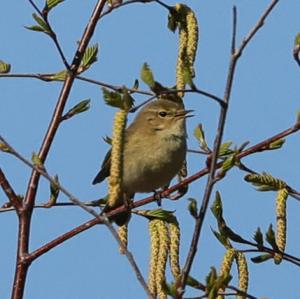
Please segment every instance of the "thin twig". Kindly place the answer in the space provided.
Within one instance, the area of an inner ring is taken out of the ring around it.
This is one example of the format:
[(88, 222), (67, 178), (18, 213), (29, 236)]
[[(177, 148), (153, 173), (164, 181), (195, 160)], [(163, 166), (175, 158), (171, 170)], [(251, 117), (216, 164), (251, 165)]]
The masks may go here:
[[(98, 219), (93, 219), (84, 223), (44, 245), (31, 253), (33, 260), (59, 245), (65, 241), (90, 228), (100, 223)], [(288, 136), (300, 130), (300, 123), (291, 127), (247, 149), (237, 155), (238, 160), (242, 158), (257, 152), (261, 152), (261, 148), (267, 147), (270, 143)], [(180, 183), (174, 185), (158, 194), (162, 198), (167, 198), (171, 194), (181, 188), (197, 180), (210, 172), (208, 168), (205, 168), (181, 181)], [(132, 208), (137, 208), (143, 206), (157, 200), (155, 196), (149, 196), (149, 197), (136, 201), (132, 204)], [(110, 211), (105, 215), (110, 218), (114, 216), (125, 211), (129, 208), (124, 205)], [(217, 163), (217, 168), (222, 167), (222, 162)]]
[(44, 21), (48, 27), (49, 31), (49, 33), (48, 34), (53, 41), (56, 47), (63, 62), (63, 63), (67, 69), (68, 70), (70, 70), (70, 66), (68, 63), (61, 46), (57, 38), (56, 34), (53, 30), (51, 25), (48, 20), (48, 19), (32, 0), (28, 0), (29, 2), (40, 16)]
[[(67, 100), (84, 53), (93, 34), (100, 15), (107, 0), (99, 0), (96, 4), (93, 12), (83, 34), (71, 65), (71, 70), (68, 74), (65, 80), (49, 125), (40, 149), (38, 155), (39, 160), (44, 163), (46, 159), (60, 123), (60, 120)], [(19, 217), (18, 245), (17, 260), (12, 295), (11, 299), (21, 299), (23, 296), (27, 274), (30, 264), (30, 263), (23, 260), (28, 253), (29, 249), (29, 242), (31, 222), (32, 213), (35, 202), (36, 195), (40, 177), (40, 174), (35, 168), (32, 172), (28, 185), (26, 194), (22, 203), (22, 207), (18, 215)], [(35, 7), (34, 1), (29, 0), (31, 4)]]
[[(98, 223), (102, 223), (106, 225), (117, 242), (119, 246), (123, 246), (123, 244), (119, 237), (117, 232), (113, 226), (105, 215), (100, 215), (86, 205), (69, 192), (69, 191), (57, 182), (54, 177), (51, 177), (46, 171), (41, 168), (34, 165), (29, 161), (21, 155), (0, 135), (0, 140), (10, 149), (10, 153), (12, 154), (28, 166), (36, 171), (50, 182), (57, 185), (60, 191), (66, 195), (73, 204), (80, 207), (93, 216), (94, 216)], [(140, 282), (149, 298), (153, 298), (149, 291), (145, 280), (131, 252), (126, 248), (124, 248), (124, 253), (128, 260), (135, 273), (138, 280)], [(25, 257), (23, 258), (23, 262), (29, 264), (39, 256), (35, 254), (27, 253)], [(51, 249), (49, 248), (47, 251)]]
[(10, 203), (13, 206), (11, 207), (17, 211), (17, 213), (18, 213), (21, 206), (21, 203), (18, 197), (10, 184), (7, 179), (1, 168), (0, 169), (0, 185), (8, 198)]
[[(178, 291), (177, 299), (182, 298), (186, 283), (187, 278), (189, 274), (196, 254), (202, 227), (204, 220), (215, 181), (215, 175), (217, 167), (217, 163), (218, 155), (224, 131), (227, 113), (227, 108), (229, 104), (234, 79), (235, 71), (238, 59), (240, 58), (244, 49), (257, 32), (263, 25), (266, 18), (278, 2), (278, 0), (273, 0), (269, 6), (260, 18), (256, 25), (253, 28), (248, 35), (243, 41), (238, 49), (232, 49), (232, 53), (229, 65), (228, 72), (223, 101), (226, 105), (221, 107), (217, 131), (214, 143), (213, 152), (211, 160), (210, 169), (202, 202), (197, 218), (189, 252), (182, 272), (181, 281), (181, 285)], [(236, 44), (236, 28), (233, 28), (232, 46)], [(234, 10), (233, 17), (233, 26), (237, 26), (237, 15), (236, 10)]]
[[(207, 91), (200, 89), (196, 88), (190, 89), (175, 90), (171, 90), (161, 91), (158, 95), (150, 91), (134, 89), (135, 88), (127, 88), (128, 92), (156, 97), (160, 95), (167, 94), (177, 94), (178, 92), (193, 93), (198, 93), (219, 103), (221, 106), (224, 105), (223, 100), (219, 97)], [(53, 76), (57, 73), (47, 73), (43, 74), (39, 73), (35, 74), (34, 73), (28, 74), (17, 73), (19, 74), (0, 74), (0, 78), (31, 78), (41, 80), (46, 82), (53, 81)], [(108, 88), (117, 92), (123, 91), (124, 86), (118, 85), (114, 85), (103, 82), (86, 77), (77, 75), (76, 79), (93, 84), (103, 87)], [(58, 81), (61, 82), (63, 81)]]

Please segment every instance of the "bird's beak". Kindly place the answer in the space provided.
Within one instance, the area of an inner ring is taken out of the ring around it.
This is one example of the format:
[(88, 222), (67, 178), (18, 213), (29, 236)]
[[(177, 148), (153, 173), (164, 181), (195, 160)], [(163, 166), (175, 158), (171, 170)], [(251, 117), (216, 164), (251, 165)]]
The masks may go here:
[(188, 114), (192, 112), (195, 110), (181, 110), (177, 112), (175, 116), (181, 118), (185, 118), (192, 117), (195, 115), (190, 115)]

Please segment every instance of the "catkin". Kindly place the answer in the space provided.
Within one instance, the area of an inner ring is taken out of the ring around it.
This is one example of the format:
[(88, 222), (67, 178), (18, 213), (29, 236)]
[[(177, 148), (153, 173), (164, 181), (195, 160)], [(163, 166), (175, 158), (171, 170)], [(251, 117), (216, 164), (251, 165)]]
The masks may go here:
[(110, 175), (108, 180), (109, 184), (108, 188), (109, 190), (109, 196), (107, 205), (110, 207), (114, 207), (119, 199), (121, 195), (122, 189), (122, 175), (123, 154), (124, 138), (124, 134), (126, 126), (127, 117), (127, 113), (125, 110), (121, 110), (115, 113), (113, 132), (112, 141), (111, 160)]
[[(288, 196), (288, 191), (285, 187), (277, 192), (276, 203), (276, 216), (277, 220), (276, 237), (276, 243), (280, 251), (283, 252), (285, 251), (286, 241), (287, 218), (286, 215), (286, 204)], [(274, 258), (275, 265), (276, 264), (280, 264), (282, 260), (282, 254), (280, 253), (275, 253)]]
[[(240, 252), (237, 252), (236, 257), (236, 261), (238, 270), (239, 282), (239, 290), (244, 291), (242, 292), (247, 292), (248, 288), (249, 276), (247, 261), (245, 256), (244, 253)], [(238, 294), (237, 299), (245, 299), (246, 297)]]
[(199, 31), (197, 19), (194, 12), (190, 9), (189, 9), (186, 16), (187, 31), (188, 35), (187, 47), (186, 51), (187, 53), (187, 57), (189, 64), (190, 71), (192, 78), (195, 76), (194, 65), (198, 44), (199, 35)]
[[(179, 40), (178, 54), (177, 58), (176, 73), (176, 88), (179, 90), (185, 88), (186, 80), (186, 74), (187, 70), (190, 74), (191, 79), (195, 76), (194, 65), (198, 44), (199, 32), (198, 23), (195, 15), (193, 11), (187, 6), (179, 3), (175, 5), (175, 9), (178, 14)], [(182, 97), (184, 96), (184, 92), (178, 92), (178, 96)]]
[(119, 238), (122, 243), (122, 246), (119, 247), (119, 250), (121, 254), (125, 254), (125, 249), (127, 249), (128, 241), (128, 224), (124, 224), (118, 228), (118, 234)]
[(148, 287), (150, 292), (154, 298), (157, 296), (156, 278), (157, 268), (157, 264), (158, 260), (160, 243), (159, 234), (156, 223), (160, 220), (150, 220), (149, 223), (150, 244), (150, 251), (151, 249), (150, 256), (150, 261), (148, 277)]
[[(232, 248), (228, 248), (226, 252), (223, 258), (223, 259), (220, 271), (220, 276), (227, 277), (230, 273), (233, 261), (236, 255), (236, 250)], [(219, 295), (218, 294), (217, 299), (223, 299), (224, 297), (223, 295)], [(221, 288), (220, 290), (219, 288), (219, 292), (222, 291), (223, 293), (224, 289)]]
[(164, 291), (163, 287), (165, 283), (165, 274), (166, 266), (169, 250), (170, 242), (167, 225), (164, 221), (160, 220), (158, 220), (156, 224), (157, 229), (159, 233), (159, 253), (157, 262), (156, 275), (156, 285), (158, 297), (161, 299), (165, 299), (168, 297), (167, 296)]
[(170, 246), (170, 251), (169, 255), (170, 259), (170, 265), (171, 271), (175, 281), (179, 278), (181, 272), (180, 268), (179, 257), (180, 237), (180, 228), (178, 223), (173, 223), (172, 221), (169, 225)]

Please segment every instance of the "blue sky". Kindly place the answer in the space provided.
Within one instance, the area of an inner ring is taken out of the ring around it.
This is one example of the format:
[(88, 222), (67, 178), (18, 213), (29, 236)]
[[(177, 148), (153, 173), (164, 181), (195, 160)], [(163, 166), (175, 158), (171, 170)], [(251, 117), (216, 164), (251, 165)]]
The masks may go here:
[[(299, 92), (300, 70), (292, 58), (293, 39), (300, 30), (299, 19), (300, 1), (287, 0), (280, 2), (267, 20), (266, 24), (247, 48), (239, 62), (236, 73), (224, 138), (239, 145), (248, 140), (252, 145), (285, 129), (295, 122), (297, 111), (300, 107)], [(119, 254), (117, 244), (105, 227), (97, 226), (64, 243), (35, 261), (30, 269), (24, 299), (45, 298), (67, 299), (96, 298), (147, 298), (124, 257)], [(177, 49), (177, 35), (167, 30), (167, 11), (156, 4), (133, 4), (115, 11), (101, 20), (91, 42), (99, 44), (99, 58), (97, 63), (85, 73), (87, 77), (112, 84), (131, 86), (139, 74), (143, 62), (149, 63), (158, 81), (167, 86), (174, 86)], [(89, 111), (63, 123), (58, 132), (46, 163), (47, 170), (51, 175), (58, 174), (61, 184), (83, 201), (96, 199), (106, 194), (106, 184), (92, 186), (91, 182), (108, 148), (101, 138), (106, 135), (111, 135), (112, 120), (115, 109), (105, 106), (100, 87), (76, 80), (67, 104), (66, 111), (82, 99), (91, 98), (91, 107)], [(243, 1), (191, 0), (183, 2), (192, 7), (196, 13), (200, 24), (200, 37), (196, 68), (196, 85), (219, 96), (223, 95), (229, 59), (232, 16), (232, 6), (236, 4), (238, 11), (238, 44), (256, 22), (270, 1), (261, 0)], [(25, 157), (30, 158), (33, 151), (37, 152), (47, 127), (62, 84), (55, 82), (46, 83), (31, 79), (0, 78), (0, 132)], [(33, 10), (28, 1), (6, 1), (1, 4), (0, 35), (0, 59), (12, 63), (12, 73), (46, 73), (59, 71), (64, 68), (51, 40), (45, 35), (27, 30), (23, 26), (34, 24), (31, 15)], [(271, 222), (275, 225), (275, 192), (260, 193), (243, 181), (244, 173), (234, 169), (216, 187), (222, 194), (225, 218), (230, 226), (249, 240), (258, 226), (265, 232)], [(250, 293), (258, 297), (278, 298), (295, 298), (298, 291), (299, 268), (284, 261), (279, 267), (270, 261), (260, 265), (249, 262), (250, 274)], [(53, 11), (49, 19), (70, 62), (95, 2), (74, 0), (66, 1)], [(299, 136), (290, 136), (281, 150), (256, 154), (243, 160), (247, 165), (257, 171), (266, 171), (285, 180), (294, 188), (299, 190)], [(34, 211), (30, 249), (34, 249), (91, 218), (89, 214), (79, 208), (73, 207)], [(16, 214), (11, 213), (0, 213), (0, 233), (3, 241), (0, 247), (0, 298), (9, 298), (13, 279), (16, 249), (17, 221)], [(225, 251), (211, 233), (211, 227), (215, 227), (215, 221), (209, 210), (205, 220), (197, 257), (193, 266), (191, 274), (203, 282), (212, 265), (218, 269)], [(203, 123), (209, 145), (213, 143), (219, 111), (216, 103), (202, 96), (189, 94), (185, 99), (186, 107), (195, 110), (195, 118), (188, 120), (189, 148), (197, 149), (197, 143), (193, 136), (193, 130), (198, 123)], [(164, 201), (163, 208), (175, 210), (182, 228), (182, 265), (185, 260), (193, 230), (193, 220), (187, 212), (188, 196), (201, 201), (206, 180), (203, 178), (190, 186), (188, 195), (177, 202)], [(147, 273), (149, 250), (149, 240), (146, 220), (134, 217), (130, 226), (129, 245), (145, 277)], [(30, 173), (29, 169), (11, 156), (0, 154), (0, 165), (18, 194), (24, 194)], [(297, 256), (299, 249), (299, 203), (291, 198), (288, 202), (288, 233), (287, 252)], [(188, 154), (189, 174), (205, 167), (205, 157), (192, 154)], [(36, 202), (45, 202), (49, 195), (49, 184), (42, 178)], [(7, 199), (0, 189), (1, 204)], [(190, 289), (186, 295), (200, 295)], [(60, 196), (59, 201), (66, 201), (66, 197)], [(36, 1), (41, 8), (44, 1)], [(138, 95), (136, 102), (144, 99)], [(176, 1), (167, 1), (172, 6)], [(141, 83), (142, 90), (148, 88)], [(146, 208), (155, 208), (154, 204)]]

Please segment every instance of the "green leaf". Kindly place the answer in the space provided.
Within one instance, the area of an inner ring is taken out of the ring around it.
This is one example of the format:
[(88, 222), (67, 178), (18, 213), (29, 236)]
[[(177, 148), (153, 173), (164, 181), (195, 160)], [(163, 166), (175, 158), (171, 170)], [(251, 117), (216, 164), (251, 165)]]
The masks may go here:
[(143, 82), (149, 86), (150, 88), (154, 87), (155, 83), (154, 77), (152, 72), (150, 68), (147, 63), (144, 63), (142, 68), (141, 71), (140, 76)]
[(206, 142), (205, 137), (205, 132), (204, 132), (202, 124), (198, 124), (198, 125), (194, 130), (194, 135), (198, 141), (201, 149), (208, 153), (210, 152), (210, 150)]
[(263, 239), (263, 235), (259, 227), (258, 227), (253, 238), (256, 242), (259, 247), (262, 247), (264, 242)]
[(197, 202), (194, 198), (190, 198), (188, 199), (189, 201), (188, 209), (192, 217), (197, 218), (198, 213)]
[(39, 157), (38, 156), (35, 152), (32, 153), (32, 157), (31, 159), (35, 167), (36, 166), (42, 168), (44, 168), (43, 164)]
[(210, 271), (206, 277), (206, 285), (208, 289), (211, 289), (213, 285), (214, 285), (217, 278), (217, 272), (215, 267), (211, 267), (211, 270)]
[(66, 79), (68, 72), (67, 70), (63, 70), (61, 71), (50, 76), (49, 75), (49, 80), (58, 81), (64, 81)]
[(74, 115), (82, 113), (86, 111), (90, 108), (90, 99), (85, 99), (87, 100), (83, 100), (70, 109), (62, 118), (62, 120), (66, 120), (74, 116)]
[(186, 283), (188, 286), (198, 289), (201, 284), (200, 283), (200, 282), (191, 276), (189, 275), (187, 278)]
[(108, 136), (104, 136), (106, 137), (103, 137), (103, 139), (107, 144), (112, 145), (112, 138)]
[(212, 206), (211, 205), (211, 210), (213, 214), (217, 220), (218, 222), (222, 220), (223, 220), (223, 210), (221, 196), (219, 192), (217, 191), (216, 193), (215, 200)]
[(9, 73), (11, 69), (11, 65), (7, 63), (3, 62), (5, 61), (0, 60), (0, 73), (3, 74)]
[(0, 151), (8, 153), (13, 153), (12, 149), (5, 144), (1, 142), (0, 143)]
[(46, 0), (45, 10), (46, 8), (48, 12), (53, 8), (59, 4), (65, 1), (63, 0)]
[(176, 13), (172, 12), (172, 9), (168, 15), (168, 23), (167, 25), (169, 30), (173, 32), (175, 32), (178, 26), (178, 22)]
[(220, 146), (219, 155), (219, 156), (223, 156), (228, 155), (234, 153), (234, 152), (231, 148), (230, 150), (230, 146), (233, 144), (231, 143), (233, 142), (229, 141), (224, 143)]
[(251, 261), (254, 263), (261, 263), (266, 261), (272, 258), (273, 257), (269, 254), (265, 254), (261, 255), (251, 258)]
[(132, 89), (136, 89), (136, 91), (139, 87), (139, 80), (137, 79), (135, 79), (134, 84), (132, 88)]
[(123, 107), (123, 103), (121, 94), (117, 92), (112, 92), (105, 88), (102, 88), (103, 94), (104, 99), (107, 105), (109, 105), (113, 107), (116, 107), (122, 109)]
[(229, 244), (228, 239), (225, 235), (218, 232), (212, 229), (213, 234), (214, 234), (217, 239), (223, 246), (227, 248)]
[(53, 182), (51, 182), (50, 187), (50, 198), (48, 202), (45, 206), (49, 208), (53, 206), (57, 201), (58, 196), (60, 191), (59, 187), (59, 183), (58, 176), (56, 175)]
[(278, 245), (277, 247), (276, 241), (275, 232), (274, 232), (272, 224), (270, 224), (269, 228), (266, 234), (266, 240), (271, 246), (274, 250), (278, 250)]
[(39, 32), (44, 32), (46, 33), (44, 29), (41, 27), (37, 25), (33, 25), (31, 26), (24, 26), (26, 29)]
[(280, 139), (278, 140), (273, 142), (269, 144), (268, 148), (269, 150), (273, 150), (280, 149), (283, 145), (285, 143), (285, 139)]
[(174, 211), (170, 211), (159, 208), (159, 209), (152, 210), (148, 210), (144, 216), (148, 218), (149, 219), (158, 219), (169, 222), (176, 223), (177, 223), (177, 220), (175, 216), (174, 215)]
[(32, 15), (34, 19), (37, 23), (39, 25), (27, 26), (24, 27), (30, 30), (36, 31), (43, 32), (50, 35), (51, 31), (49, 27), (45, 21), (35, 13), (32, 14)]
[(87, 48), (83, 56), (80, 67), (78, 69), (78, 73), (81, 73), (89, 68), (93, 63), (97, 61), (98, 48), (98, 44), (96, 44), (92, 46)]
[(172, 284), (166, 283), (164, 280), (162, 287), (165, 293), (166, 294), (172, 297), (173, 298), (175, 298), (177, 291), (176, 286), (173, 282)]
[(222, 165), (221, 170), (224, 174), (233, 167), (235, 166), (236, 158), (236, 154), (231, 154), (233, 155), (227, 156)]
[(124, 87), (122, 93), (123, 91), (123, 95), (122, 99), (123, 103), (123, 108), (126, 110), (124, 111), (129, 111), (134, 105), (134, 100), (133, 98), (128, 91), (127, 88)]
[(295, 38), (294, 43), (295, 46), (300, 46), (300, 33), (298, 33)]

